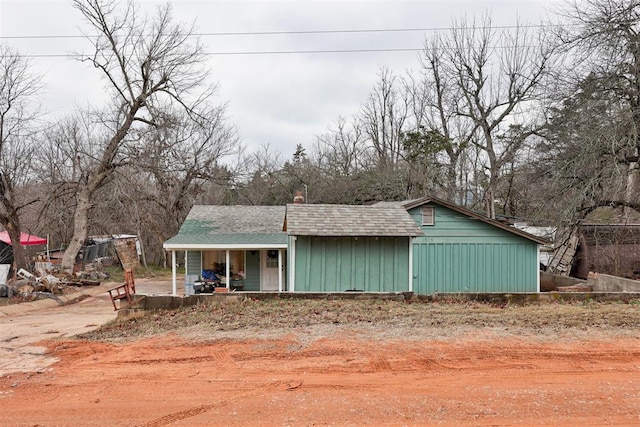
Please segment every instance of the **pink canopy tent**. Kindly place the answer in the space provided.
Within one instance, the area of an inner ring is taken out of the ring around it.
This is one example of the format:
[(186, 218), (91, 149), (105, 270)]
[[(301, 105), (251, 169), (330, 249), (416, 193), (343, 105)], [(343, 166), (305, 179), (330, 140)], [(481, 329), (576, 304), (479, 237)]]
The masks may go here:
[[(22, 246), (33, 245), (47, 245), (47, 239), (21, 232), (20, 235), (20, 242)], [(7, 231), (0, 231), (0, 241), (11, 245), (11, 240)]]

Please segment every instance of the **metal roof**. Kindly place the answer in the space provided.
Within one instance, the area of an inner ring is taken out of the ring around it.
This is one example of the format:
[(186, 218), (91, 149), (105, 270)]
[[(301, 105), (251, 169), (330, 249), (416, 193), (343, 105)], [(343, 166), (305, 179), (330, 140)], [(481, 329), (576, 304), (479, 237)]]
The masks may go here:
[(286, 207), (285, 229), (289, 235), (319, 236), (416, 236), (423, 235), (422, 231), (405, 209), (397, 206), (379, 206), (316, 204), (291, 204)]
[(194, 205), (188, 215), (177, 234), (163, 244), (165, 249), (243, 248), (249, 248), (286, 247), (287, 239), (286, 233), (282, 232), (282, 225), (285, 212), (285, 206), (244, 206)]

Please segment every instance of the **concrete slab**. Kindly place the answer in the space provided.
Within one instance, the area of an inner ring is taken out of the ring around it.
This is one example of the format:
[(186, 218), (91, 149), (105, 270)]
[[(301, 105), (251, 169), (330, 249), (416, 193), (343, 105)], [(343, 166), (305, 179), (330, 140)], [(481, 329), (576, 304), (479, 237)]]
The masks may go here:
[(592, 287), (594, 292), (633, 292), (635, 293), (640, 292), (640, 281), (626, 278), (597, 273), (589, 276), (588, 282)]

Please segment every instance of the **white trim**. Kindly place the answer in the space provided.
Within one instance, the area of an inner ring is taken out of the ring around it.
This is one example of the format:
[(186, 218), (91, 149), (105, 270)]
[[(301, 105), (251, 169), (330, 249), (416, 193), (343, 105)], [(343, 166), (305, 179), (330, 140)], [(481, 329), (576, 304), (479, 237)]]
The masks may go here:
[(540, 248), (543, 246), (539, 244), (537, 246), (537, 259), (535, 268), (536, 276), (537, 288), (537, 292), (540, 293), (541, 292), (540, 275)]
[(283, 272), (282, 270), (283, 266), (282, 251), (280, 248), (278, 251), (278, 290), (279, 292), (283, 292)]
[[(176, 257), (176, 253), (175, 251), (171, 251), (172, 265), (172, 292), (173, 296), (177, 296), (177, 274)], [(186, 252), (185, 254), (185, 261), (186, 259)]]
[(408, 287), (409, 292), (413, 292), (413, 237), (409, 237), (409, 252), (408, 256), (409, 260), (409, 289)]
[(194, 244), (164, 244), (163, 247), (166, 250), (222, 250), (243, 249), (247, 250), (260, 249), (287, 249), (287, 243), (283, 244), (218, 244), (214, 245)]
[(229, 289), (230, 287), (230, 251), (226, 249), (225, 256), (225, 264), (226, 262), (225, 269), (225, 280), (226, 288)]
[(296, 236), (290, 236), (289, 239), (290, 246), (287, 252), (288, 259), (289, 273), (289, 283), (288, 290), (291, 292), (295, 292), (295, 259), (296, 259), (295, 255), (296, 247), (295, 249)]

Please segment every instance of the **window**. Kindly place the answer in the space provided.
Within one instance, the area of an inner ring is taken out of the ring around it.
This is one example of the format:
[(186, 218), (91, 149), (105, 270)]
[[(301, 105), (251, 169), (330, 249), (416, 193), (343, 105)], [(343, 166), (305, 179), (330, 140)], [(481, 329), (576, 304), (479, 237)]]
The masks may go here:
[(431, 226), (435, 224), (434, 207), (424, 207), (421, 212), (422, 220), (422, 225), (425, 226)]
[(267, 253), (266, 263), (265, 267), (268, 268), (278, 268), (279, 264), (278, 257), (278, 251), (276, 250), (268, 250)]

